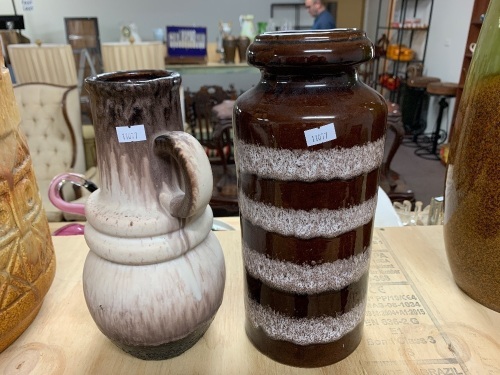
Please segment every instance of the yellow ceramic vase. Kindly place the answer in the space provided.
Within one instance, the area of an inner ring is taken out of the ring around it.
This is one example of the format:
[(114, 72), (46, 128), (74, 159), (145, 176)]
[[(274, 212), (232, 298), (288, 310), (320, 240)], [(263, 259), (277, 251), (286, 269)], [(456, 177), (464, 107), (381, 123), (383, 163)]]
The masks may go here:
[(4, 350), (27, 328), (36, 316), (54, 277), (55, 271), (55, 257), (48, 224), (41, 200), (26, 140), (19, 130), (20, 119), (8, 70), (4, 66), (4, 62), (0, 51), (0, 225), (0, 353)]

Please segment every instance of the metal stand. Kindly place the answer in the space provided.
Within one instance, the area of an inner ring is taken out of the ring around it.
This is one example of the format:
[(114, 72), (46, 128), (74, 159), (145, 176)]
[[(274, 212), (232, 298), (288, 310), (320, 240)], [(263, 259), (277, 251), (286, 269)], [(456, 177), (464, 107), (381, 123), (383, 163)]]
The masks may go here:
[(425, 134), (417, 138), (417, 143), (419, 148), (415, 150), (415, 155), (430, 160), (441, 160), (437, 152), (437, 145), (445, 142), (447, 136), (447, 132), (441, 129), (441, 125), (444, 109), (450, 106), (447, 101), (447, 97), (441, 97), (439, 104), (440, 107), (439, 110), (434, 131), (430, 136)]
[(80, 55), (79, 59), (78, 72), (77, 76), (78, 80), (78, 90), (80, 94), (82, 89), (85, 69), (85, 64), (86, 62), (89, 66), (92, 77), (93, 76), (97, 75), (94, 62), (91, 57), (89, 53), (87, 48), (82, 48), (84, 49), (74, 50), (74, 53)]

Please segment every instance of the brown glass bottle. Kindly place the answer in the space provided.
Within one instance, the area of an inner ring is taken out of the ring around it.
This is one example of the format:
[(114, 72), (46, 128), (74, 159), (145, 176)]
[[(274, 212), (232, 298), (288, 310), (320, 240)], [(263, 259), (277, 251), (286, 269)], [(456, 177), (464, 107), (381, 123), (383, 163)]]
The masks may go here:
[(356, 67), (372, 58), (373, 46), (362, 31), (349, 29), (319, 31), (292, 31), (260, 34), (248, 49), (248, 62), (262, 71), (259, 84), (238, 98), (234, 108), (235, 140), (245, 280), (246, 333), (258, 350), (280, 362), (299, 367), (318, 367), (338, 362), (354, 351), (361, 339), (364, 317), (374, 213), (377, 200), (378, 171), (383, 158), (387, 109), (384, 99), (358, 79)]

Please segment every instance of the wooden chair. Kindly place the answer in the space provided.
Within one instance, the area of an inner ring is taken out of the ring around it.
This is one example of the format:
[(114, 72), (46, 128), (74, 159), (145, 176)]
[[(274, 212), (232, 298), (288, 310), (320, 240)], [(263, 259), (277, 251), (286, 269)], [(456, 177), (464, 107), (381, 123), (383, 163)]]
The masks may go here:
[(236, 92), (233, 87), (226, 91), (222, 87), (215, 85), (209, 86), (202, 86), (199, 91), (193, 93), (188, 90), (185, 93), (185, 118), (188, 125), (188, 131), (204, 146), (211, 163), (222, 165), (225, 173), (227, 170), (227, 164), (233, 162), (232, 153), (232, 107), (236, 98)]
[[(26, 137), (33, 163), (34, 171), (42, 198), (42, 202), (49, 221), (60, 221), (71, 218), (66, 216), (52, 204), (48, 198), (48, 190), (50, 182), (56, 175), (66, 172), (72, 172), (84, 174), (86, 171), (80, 111), (79, 93), (76, 86), (64, 86), (40, 83), (29, 83), (15, 86), (14, 91), (21, 117), (21, 128)], [(65, 200), (72, 200), (78, 197), (73, 189), (64, 190)]]
[(78, 107), (82, 118), (78, 123), (83, 123), (85, 141), (89, 150), (93, 149), (95, 142), (90, 110), (87, 94), (82, 88), (83, 77), (78, 78), (72, 47), (70, 44), (18, 44), (8, 46), (11, 57), (12, 67), (18, 84), (33, 83), (44, 83), (48, 84), (66, 86), (66, 87), (76, 85), (79, 91), (80, 103)]
[(187, 124), (186, 131), (191, 133), (204, 147), (211, 163), (214, 185), (212, 196), (210, 203), (215, 216), (224, 216), (237, 215), (239, 211), (238, 205), (236, 175), (234, 163), (232, 129), (232, 109), (236, 96), (236, 92), (232, 86), (227, 91), (218, 85), (202, 86), (198, 92), (192, 92), (187, 89), (184, 93), (185, 120)]
[(386, 193), (392, 202), (402, 202), (407, 200), (414, 204), (415, 200), (414, 192), (412, 191), (400, 177), (399, 174), (391, 169), (391, 163), (396, 153), (402, 142), (405, 135), (405, 131), (402, 119), (402, 115), (398, 105), (391, 102), (387, 102), (388, 108), (388, 117), (387, 122), (388, 130), (393, 131), (393, 140), (380, 169), (380, 186)]

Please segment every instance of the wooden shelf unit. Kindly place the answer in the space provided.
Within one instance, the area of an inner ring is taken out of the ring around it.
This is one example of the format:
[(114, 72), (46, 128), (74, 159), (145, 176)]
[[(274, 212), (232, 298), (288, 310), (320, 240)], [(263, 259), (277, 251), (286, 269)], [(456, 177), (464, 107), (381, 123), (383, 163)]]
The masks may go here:
[[(389, 95), (389, 99), (394, 102), (398, 102), (400, 94), (399, 89), (391, 90), (382, 87), (379, 82), (380, 75), (386, 73), (405, 81), (408, 65), (419, 63), (423, 65), (425, 62), (428, 38), (428, 33), (432, 17), (432, 13), (434, 0), (379, 0), (378, 8), (377, 23), (376, 40), (382, 37), (383, 34), (387, 35), (390, 44), (405, 45), (415, 51), (415, 57), (409, 61), (405, 61), (402, 59), (392, 59), (387, 56), (382, 56), (374, 61), (373, 75), (371, 79), (371, 85), (375, 87), (385, 96)], [(419, 27), (406, 26), (406, 19), (420, 18), (422, 23)], [(393, 25), (396, 21), (400, 26)]]

